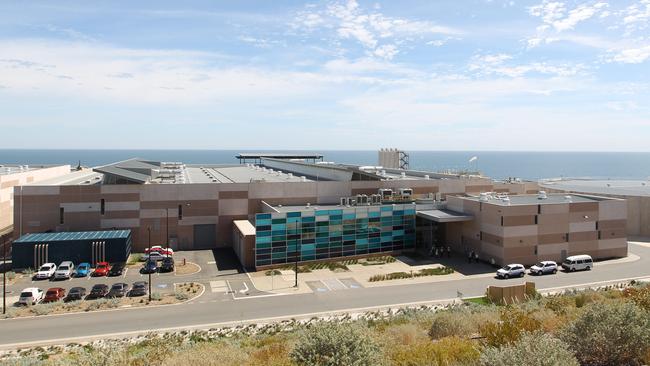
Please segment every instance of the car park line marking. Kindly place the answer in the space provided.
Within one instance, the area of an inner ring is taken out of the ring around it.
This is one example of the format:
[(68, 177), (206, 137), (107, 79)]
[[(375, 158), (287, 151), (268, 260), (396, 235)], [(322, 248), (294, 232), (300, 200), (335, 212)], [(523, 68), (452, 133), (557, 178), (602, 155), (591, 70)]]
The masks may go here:
[(249, 291), (249, 289), (246, 282), (244, 282), (243, 281), (244, 289), (239, 290), (239, 293), (245, 293)]
[(125, 268), (124, 272), (122, 277), (125, 278), (126, 278), (126, 275), (129, 269), (130, 268)]

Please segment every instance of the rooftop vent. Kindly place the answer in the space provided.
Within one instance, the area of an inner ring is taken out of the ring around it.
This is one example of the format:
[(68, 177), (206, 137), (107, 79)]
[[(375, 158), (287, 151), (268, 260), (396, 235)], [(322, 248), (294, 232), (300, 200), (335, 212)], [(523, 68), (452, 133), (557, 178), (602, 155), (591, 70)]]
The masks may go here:
[(570, 195), (566, 195), (565, 197), (564, 195), (564, 198), (566, 202), (570, 202), (572, 201), (572, 197)]
[(401, 172), (401, 178), (406, 178), (406, 172)]
[(548, 198), (546, 191), (539, 191), (538, 194), (537, 198), (540, 200), (544, 200)]
[(428, 175), (424, 175), (424, 179), (427, 180), (431, 179), (429, 178), (431, 177), (427, 174)]
[(306, 182), (307, 180), (308, 179), (304, 176), (301, 176), (300, 178), (301, 182)]
[(489, 201), (489, 197), (488, 193), (484, 192), (481, 192), (479, 196), (479, 201), (482, 202), (487, 202)]

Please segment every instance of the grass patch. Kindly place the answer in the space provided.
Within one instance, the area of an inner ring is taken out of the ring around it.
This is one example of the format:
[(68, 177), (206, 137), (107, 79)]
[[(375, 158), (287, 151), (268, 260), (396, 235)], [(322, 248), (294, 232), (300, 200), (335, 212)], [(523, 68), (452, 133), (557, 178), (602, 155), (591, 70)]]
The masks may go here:
[(143, 254), (141, 253), (133, 253), (131, 254), (130, 254), (128, 259), (127, 260), (127, 265), (134, 265), (141, 261)]
[(487, 306), (492, 304), (486, 296), (484, 296), (480, 297), (466, 298), (462, 299), (464, 303), (474, 304)]
[(278, 270), (276, 269), (272, 269), (274, 270), (269, 270), (265, 272), (265, 274), (266, 276), (270, 276), (281, 275), (281, 272)]
[(359, 263), (365, 266), (380, 265), (391, 263), (393, 263), (397, 260), (394, 257), (390, 256), (381, 256), (377, 257), (374, 257), (368, 258)]
[(416, 272), (396, 272), (385, 274), (381, 274), (375, 275), (369, 278), (369, 282), (375, 282), (388, 280), (403, 279), (420, 277), (440, 275), (445, 275), (453, 273), (455, 271), (451, 268), (447, 267), (443, 267), (431, 268), (422, 269)]

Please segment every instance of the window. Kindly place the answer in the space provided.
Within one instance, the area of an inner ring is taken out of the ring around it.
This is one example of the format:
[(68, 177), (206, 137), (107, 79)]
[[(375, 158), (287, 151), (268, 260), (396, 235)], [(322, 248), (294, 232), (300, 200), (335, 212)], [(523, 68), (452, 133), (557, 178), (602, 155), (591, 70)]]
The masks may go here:
[(64, 207), (60, 207), (60, 213), (59, 211), (60, 215), (59, 220), (60, 224), (64, 224)]
[(182, 205), (178, 205), (178, 219), (181, 220), (183, 219), (183, 209)]
[(538, 205), (537, 208), (537, 213), (540, 214), (541, 214), (541, 205)]
[(539, 224), (538, 223), (538, 215), (535, 215), (534, 222), (535, 225)]
[(100, 204), (100, 211), (101, 215), (104, 215), (105, 213), (105, 199), (101, 199)]
[(505, 217), (501, 216), (501, 226), (504, 226), (504, 218)]

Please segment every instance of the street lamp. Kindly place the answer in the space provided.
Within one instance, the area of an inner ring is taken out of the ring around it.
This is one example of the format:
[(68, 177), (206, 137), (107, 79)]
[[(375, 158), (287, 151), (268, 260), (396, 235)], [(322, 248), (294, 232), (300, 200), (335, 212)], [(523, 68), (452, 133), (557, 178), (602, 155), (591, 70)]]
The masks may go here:
[(298, 264), (301, 254), (301, 245), (302, 235), (301, 222), (297, 222), (297, 225), (299, 236), (298, 240), (296, 244), (296, 251), (294, 267), (295, 277), (295, 282), (294, 287), (298, 289)]
[[(148, 279), (149, 277), (148, 285), (149, 289), (148, 292), (149, 302), (151, 302), (151, 273), (148, 269)], [(147, 227), (148, 235), (148, 243), (149, 253), (151, 253), (151, 226)]]
[(3, 294), (3, 314), (6, 314), (6, 274), (7, 270), (6, 265), (6, 241), (4, 235), (2, 237), (3, 259), (3, 284), (2, 288)]

